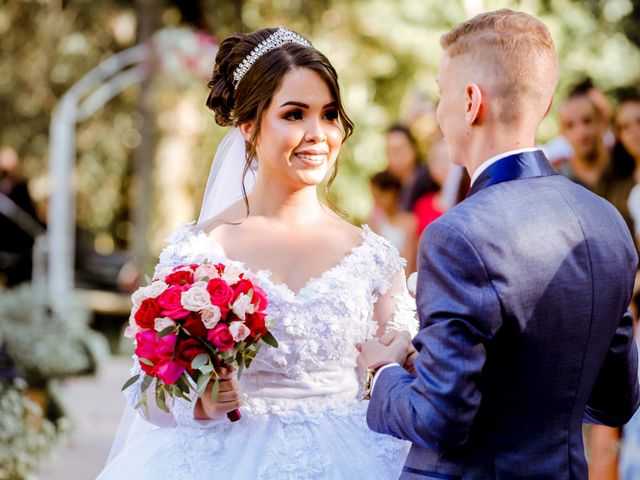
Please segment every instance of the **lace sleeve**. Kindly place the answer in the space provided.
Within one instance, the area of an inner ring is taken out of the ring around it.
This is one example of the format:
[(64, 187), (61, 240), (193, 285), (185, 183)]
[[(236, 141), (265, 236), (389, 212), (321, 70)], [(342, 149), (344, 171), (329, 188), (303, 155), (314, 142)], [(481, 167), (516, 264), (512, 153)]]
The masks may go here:
[(418, 332), (418, 325), (415, 300), (409, 293), (404, 271), (406, 262), (389, 242), (379, 237), (377, 243), (375, 255), (376, 269), (377, 274), (373, 281), (373, 295), (377, 299), (374, 311), (374, 318), (378, 324), (378, 334), (380, 335), (389, 330), (407, 330), (413, 338)]

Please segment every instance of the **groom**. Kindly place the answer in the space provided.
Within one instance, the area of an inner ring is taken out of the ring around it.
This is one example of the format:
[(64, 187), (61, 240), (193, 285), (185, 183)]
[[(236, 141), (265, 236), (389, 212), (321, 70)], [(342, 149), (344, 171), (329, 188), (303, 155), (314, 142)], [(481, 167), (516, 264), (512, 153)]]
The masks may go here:
[(638, 259), (625, 222), (609, 203), (557, 174), (540, 150), (533, 148), (537, 127), (549, 110), (558, 76), (557, 55), (548, 30), (540, 21), (524, 13), (502, 10), (479, 15), (442, 36), (443, 55), (438, 80), (441, 96), (436, 115), (454, 163), (465, 165), (473, 181), (468, 198), (429, 227), (421, 239), (417, 296), (421, 330), (412, 342), (417, 352), (410, 352), (406, 372), (407, 339), (399, 334), (387, 347), (388, 339), (360, 344), (359, 366), (368, 368), (373, 385), (367, 416), (369, 427), (376, 431), (413, 442), (401, 479), (450, 478), (481, 479), (587, 479), (581, 428), (583, 421), (618, 426), (627, 422), (638, 406), (637, 358), (631, 314), (627, 313)]

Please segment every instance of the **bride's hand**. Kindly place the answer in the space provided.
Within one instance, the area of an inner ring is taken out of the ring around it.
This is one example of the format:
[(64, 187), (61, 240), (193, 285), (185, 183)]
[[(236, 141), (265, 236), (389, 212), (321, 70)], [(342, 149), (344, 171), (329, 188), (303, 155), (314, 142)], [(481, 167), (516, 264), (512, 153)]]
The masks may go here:
[[(408, 349), (406, 358), (404, 362), (403, 367), (411, 374), (415, 376), (416, 374), (414, 366), (414, 360), (419, 355), (417, 351), (411, 342), (411, 339), (409, 335)], [(392, 330), (383, 335), (379, 340), (383, 345), (387, 346), (392, 343), (395, 339), (399, 332)], [(408, 333), (403, 331), (403, 334)]]
[(194, 410), (194, 418), (202, 420), (223, 418), (227, 413), (241, 407), (241, 394), (237, 382), (234, 377), (232, 369), (224, 368), (219, 371), (219, 390), (217, 400), (213, 401), (211, 397), (214, 382), (210, 381), (206, 388), (204, 393), (197, 401)]

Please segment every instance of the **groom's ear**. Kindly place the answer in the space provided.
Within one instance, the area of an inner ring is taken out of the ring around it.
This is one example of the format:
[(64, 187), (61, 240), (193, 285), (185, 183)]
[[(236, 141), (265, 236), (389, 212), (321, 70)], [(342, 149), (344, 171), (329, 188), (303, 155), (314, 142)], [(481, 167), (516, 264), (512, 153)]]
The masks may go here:
[(249, 122), (245, 122), (238, 124), (238, 128), (243, 137), (244, 137), (245, 141), (249, 142), (252, 140), (255, 129), (255, 123), (252, 121), (247, 121)]
[(483, 96), (479, 86), (476, 83), (468, 84), (465, 90), (465, 119), (469, 125), (473, 125), (479, 122), (480, 118), (481, 109), (483, 106)]

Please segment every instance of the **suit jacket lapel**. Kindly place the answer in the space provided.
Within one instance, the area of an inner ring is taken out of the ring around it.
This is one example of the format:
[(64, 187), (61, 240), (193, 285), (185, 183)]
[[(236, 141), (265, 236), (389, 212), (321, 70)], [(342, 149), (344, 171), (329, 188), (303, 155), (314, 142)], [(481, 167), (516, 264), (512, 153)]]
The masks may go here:
[(504, 182), (518, 179), (557, 175), (558, 173), (551, 165), (544, 154), (541, 150), (537, 150), (519, 153), (505, 157), (492, 164), (484, 171), (480, 175), (473, 184), (469, 192), (468, 197), (489, 186)]

